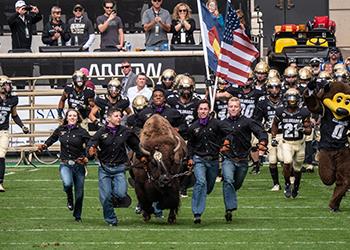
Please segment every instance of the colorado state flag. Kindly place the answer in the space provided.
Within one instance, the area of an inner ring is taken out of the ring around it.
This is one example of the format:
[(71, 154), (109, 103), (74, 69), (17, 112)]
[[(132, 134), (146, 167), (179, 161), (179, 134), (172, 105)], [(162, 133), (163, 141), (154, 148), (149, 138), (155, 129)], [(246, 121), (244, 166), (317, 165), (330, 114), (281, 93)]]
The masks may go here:
[(217, 17), (213, 16), (209, 11), (203, 2), (204, 1), (200, 1), (201, 5), (202, 15), (202, 20), (199, 20), (204, 23), (201, 26), (203, 30), (202, 31), (203, 45), (206, 46), (208, 55), (208, 63), (211, 70), (215, 72), (217, 68), (218, 60), (220, 53), (220, 45), (222, 38), (224, 29), (219, 23)]

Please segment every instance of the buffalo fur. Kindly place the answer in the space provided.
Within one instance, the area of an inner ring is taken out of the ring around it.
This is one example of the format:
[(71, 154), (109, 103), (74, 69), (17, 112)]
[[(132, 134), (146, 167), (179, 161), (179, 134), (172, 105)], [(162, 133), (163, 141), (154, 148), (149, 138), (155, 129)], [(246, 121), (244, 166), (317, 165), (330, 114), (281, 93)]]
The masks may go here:
[[(135, 189), (137, 197), (143, 211), (144, 220), (147, 221), (150, 219), (150, 215), (154, 212), (152, 205), (153, 202), (159, 202), (159, 209), (170, 209), (168, 223), (172, 224), (176, 222), (176, 217), (180, 204), (179, 190), (180, 186), (178, 178), (172, 178), (173, 175), (180, 173), (182, 159), (186, 157), (186, 146), (185, 142), (174, 128), (170, 124), (166, 119), (159, 115), (152, 115), (146, 122), (140, 134), (140, 141), (142, 148), (150, 153), (148, 164), (145, 166), (140, 162), (136, 160), (133, 169), (133, 173), (135, 176)], [(163, 168), (153, 157), (156, 150), (162, 153), (162, 159), (166, 172)], [(181, 146), (177, 152), (174, 151), (180, 141)]]

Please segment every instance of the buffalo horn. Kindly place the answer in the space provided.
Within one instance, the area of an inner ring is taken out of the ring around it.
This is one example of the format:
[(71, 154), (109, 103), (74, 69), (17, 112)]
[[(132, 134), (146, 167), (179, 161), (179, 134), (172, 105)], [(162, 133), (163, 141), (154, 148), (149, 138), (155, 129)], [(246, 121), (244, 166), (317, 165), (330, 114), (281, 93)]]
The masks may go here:
[(177, 136), (175, 136), (178, 142), (178, 143), (174, 150), (173, 151), (174, 153), (178, 151), (179, 150), (181, 145), (181, 141), (179, 137)]

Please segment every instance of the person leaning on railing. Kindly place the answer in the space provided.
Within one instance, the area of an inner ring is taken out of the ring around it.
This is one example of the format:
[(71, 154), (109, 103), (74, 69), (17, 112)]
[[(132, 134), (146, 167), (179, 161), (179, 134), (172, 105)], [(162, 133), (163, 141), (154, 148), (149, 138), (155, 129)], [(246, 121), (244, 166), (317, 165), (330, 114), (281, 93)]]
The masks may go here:
[(193, 44), (195, 43), (193, 35), (193, 32), (195, 28), (195, 21), (191, 17), (192, 10), (191, 9), (186, 3), (178, 3), (175, 7), (173, 11), (172, 18), (171, 32), (173, 33), (173, 38), (172, 36), (171, 44)]

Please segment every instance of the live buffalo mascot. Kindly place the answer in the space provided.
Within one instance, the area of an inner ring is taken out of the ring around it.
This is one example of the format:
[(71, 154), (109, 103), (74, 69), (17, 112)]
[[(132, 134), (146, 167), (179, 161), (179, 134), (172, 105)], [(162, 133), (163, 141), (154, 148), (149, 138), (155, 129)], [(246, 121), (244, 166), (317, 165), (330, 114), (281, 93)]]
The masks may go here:
[(310, 111), (321, 116), (320, 132), (321, 138), (319, 144), (319, 174), (322, 181), (325, 185), (335, 185), (334, 191), (331, 199), (329, 203), (329, 209), (333, 212), (339, 212), (340, 203), (350, 186), (350, 150), (348, 136), (350, 124), (350, 84), (341, 82), (334, 82), (330, 83), (321, 81), (321, 82), (314, 81), (309, 83), (307, 88), (304, 93), (305, 103)]

